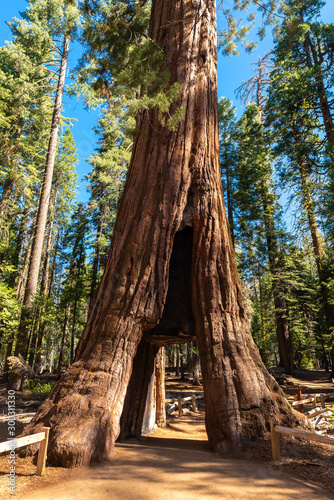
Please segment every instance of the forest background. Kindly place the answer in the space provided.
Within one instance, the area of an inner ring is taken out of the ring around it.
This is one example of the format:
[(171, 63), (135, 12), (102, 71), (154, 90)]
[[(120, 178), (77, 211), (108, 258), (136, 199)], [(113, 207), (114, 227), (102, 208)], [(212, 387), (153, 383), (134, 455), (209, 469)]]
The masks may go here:
[[(22, 354), (36, 370), (62, 368), (70, 363), (105, 263), (131, 150), (132, 117), (144, 105), (119, 91), (121, 85), (136, 93), (141, 82), (131, 80), (114, 54), (115, 68), (90, 68), (87, 61), (78, 69), (83, 43), (87, 54), (94, 58), (104, 43), (92, 35), (98, 14), (82, 40), (82, 27), (75, 27), (82, 11), (66, 21), (72, 28), (56, 155), (35, 290), (31, 284), (33, 241), (35, 236), (54, 109), (58, 67), (66, 34), (53, 14), (45, 9), (46, 2), (17, 0), (3, 6), (1, 13), (1, 56), (2, 104), (0, 109), (3, 150), (0, 180), (0, 269), (1, 273), (0, 304), (1, 363), (5, 371), (5, 358), (11, 353)], [(333, 110), (333, 68), (334, 38), (331, 21), (334, 17), (334, 6), (314, 0), (305, 1), (301, 20), (300, 2), (286, 1), (290, 11), (275, 17), (280, 26), (274, 41), (269, 30), (250, 55), (242, 46), (238, 55), (230, 54), (231, 46), (225, 45), (218, 53), (218, 72), (222, 179), (227, 210), (253, 336), (267, 366), (281, 363), (290, 374), (296, 367), (329, 369), (331, 362), (334, 296), (333, 217), (333, 155), (331, 130)], [(169, 351), (170, 356), (183, 361), (196, 354), (196, 343)], [(48, 30), (48, 42), (29, 39), (27, 25), (38, 22), (38, 30)], [(19, 18), (29, 4), (36, 11), (32, 18), (9, 27), (5, 23), (15, 17)], [(147, 13), (140, 12), (131, 29), (134, 34), (146, 32)], [(109, 34), (111, 50), (117, 51), (125, 42), (116, 28)], [(169, 94), (165, 103), (158, 91), (146, 106), (169, 106), (176, 96)], [(307, 32), (320, 57), (313, 54), (309, 66)], [(226, 29), (226, 15), (219, 9), (218, 30)], [(53, 6), (65, 10), (75, 2), (55, 0)], [(140, 59), (141, 41), (136, 36), (134, 55)], [(247, 37), (254, 40), (261, 25), (260, 20)], [(125, 57), (135, 67), (130, 55), (125, 50)], [(319, 73), (324, 87), (319, 94)], [(224, 3), (225, 9), (233, 6), (233, 1)], [(31, 58), (27, 68), (23, 62), (25, 57)], [(38, 69), (38, 74), (31, 71), (31, 63)], [(74, 87), (72, 75), (79, 75)], [(42, 78), (48, 83), (38, 88)], [(20, 88), (26, 98), (19, 98)], [(297, 123), (294, 130), (287, 123)], [(274, 47), (276, 52), (266, 56)]]

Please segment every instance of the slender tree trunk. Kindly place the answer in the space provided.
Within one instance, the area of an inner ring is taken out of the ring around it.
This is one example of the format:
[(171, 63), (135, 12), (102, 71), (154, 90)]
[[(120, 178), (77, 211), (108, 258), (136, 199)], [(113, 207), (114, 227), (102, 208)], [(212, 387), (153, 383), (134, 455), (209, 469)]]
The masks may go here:
[[(53, 213), (50, 221), (47, 240), (45, 252), (41, 281), (40, 293), (46, 300), (49, 280), (50, 258), (52, 248), (54, 240), (53, 231), (52, 232), (53, 224)], [(29, 356), (29, 362), (30, 366), (33, 366), (36, 351), (37, 347), (37, 340), (43, 336), (44, 326), (45, 328), (45, 322), (43, 318), (44, 306), (44, 302), (36, 313), (38, 316), (35, 327), (32, 333), (32, 338)]]
[[(306, 36), (304, 44), (306, 55), (306, 64), (309, 69), (317, 69), (314, 73), (315, 84), (318, 97), (320, 105), (320, 109), (322, 114), (325, 132), (327, 141), (331, 144), (334, 144), (334, 133), (333, 118), (331, 112), (331, 107), (329, 103), (329, 97), (324, 84), (322, 70), (316, 48), (312, 42), (310, 36)], [(301, 21), (303, 24), (303, 19), (301, 15)]]
[(73, 310), (72, 322), (71, 337), (70, 356), (70, 363), (72, 363), (74, 358), (74, 350), (75, 338), (76, 324), (77, 304), (77, 298), (74, 303)]
[(26, 349), (26, 337), (28, 325), (31, 318), (31, 314), (34, 297), (37, 291), (38, 282), (41, 259), (46, 225), (50, 199), (57, 142), (60, 117), (68, 56), (69, 46), (69, 38), (65, 36), (64, 40), (57, 88), (48, 149), (45, 168), (39, 202), (36, 222), (30, 259), (27, 283), (26, 285), (18, 336), (15, 349), (15, 354), (23, 353)]
[[(13, 195), (17, 172), (14, 176), (12, 169), (8, 174), (3, 186), (0, 202), (0, 230), (1, 240), (3, 233), (5, 224), (9, 217), (9, 213), (12, 195)], [(2, 261), (3, 256), (1, 253), (0, 258)]]
[(269, 266), (271, 274), (271, 283), (274, 302), (276, 333), (279, 347), (280, 359), (287, 374), (294, 375), (294, 369), (293, 350), (288, 318), (287, 307), (284, 290), (284, 286), (281, 276), (282, 268), (282, 264), (279, 253), (277, 242), (276, 232), (273, 213), (274, 209), (272, 199), (268, 182), (264, 179), (261, 183), (262, 200), (264, 219), (266, 239), (268, 251)]
[[(100, 242), (99, 242), (102, 232), (102, 228), (101, 217), (99, 213), (98, 227), (97, 225), (97, 235), (95, 243), (94, 257), (93, 261), (92, 270), (92, 275), (90, 295), (90, 302), (92, 302), (94, 296), (98, 281), (99, 269), (100, 255), (101, 251), (100, 246)], [(101, 206), (99, 210), (101, 211)]]
[(67, 335), (67, 326), (68, 322), (69, 310), (70, 309), (66, 308), (65, 311), (63, 327), (61, 341), (60, 351), (58, 363), (58, 370), (61, 370), (63, 362), (64, 356), (65, 346), (65, 342)]
[(161, 347), (157, 353), (155, 363), (156, 387), (156, 420), (157, 426), (161, 428), (165, 428), (166, 424), (165, 391), (165, 348)]
[(32, 244), (31, 229), (31, 225), (33, 225), (33, 220), (29, 219), (25, 228), (23, 238), (21, 249), (19, 262), (17, 275), (15, 285), (15, 290), (18, 301), (22, 304), (24, 296), (24, 291), (26, 283), (28, 269), (31, 252)]
[[(200, 379), (201, 375), (200, 362), (200, 357), (198, 352), (193, 352), (193, 385), (200, 386), (201, 384)], [(197, 342), (195, 345), (196, 349), (197, 347)]]
[(46, 424), (50, 425), (49, 459), (51, 463), (79, 465), (112, 457), (114, 443), (120, 431), (120, 419), (138, 345), (147, 338), (162, 316), (168, 289), (169, 266), (175, 234), (182, 222), (184, 212), (192, 217), (192, 272), (191, 301), (201, 361), (204, 389), (207, 432), (210, 444), (216, 451), (239, 450), (246, 448), (252, 439), (264, 433), (271, 417), (283, 417), (292, 424), (297, 418), (289, 410), (282, 391), (267, 371), (252, 340), (242, 301), (242, 295), (223, 202), (220, 176), (216, 74), (216, 8), (214, 0), (169, 0), (152, 0), (150, 36), (166, 51), (161, 71), (170, 70), (171, 83), (178, 81), (182, 86), (179, 99), (170, 112), (181, 104), (184, 108), (184, 117), (175, 132), (163, 127), (158, 120), (157, 111), (153, 110), (141, 114), (137, 124), (142, 133), (135, 138), (125, 189), (119, 208), (107, 265), (92, 305), (84, 332), (78, 344), (74, 363), (63, 376), (27, 427), (25, 434)]
[(332, 345), (331, 350), (332, 378), (334, 375), (334, 308), (329, 302), (328, 292), (324, 280), (323, 257), (323, 253), (314, 206), (313, 198), (311, 193), (306, 170), (304, 165), (300, 160), (299, 164), (299, 168), (303, 198), (304, 207), (305, 207), (308, 219), (312, 242), (313, 250), (315, 258), (319, 281), (324, 313), (325, 315), (327, 327), (327, 332), (331, 337), (331, 343)]
[[(274, 302), (276, 332), (278, 343), (281, 363), (284, 367), (286, 373), (294, 376), (294, 366), (292, 342), (288, 319), (287, 307), (284, 290), (284, 285), (281, 276), (282, 268), (282, 264), (278, 247), (274, 216), (274, 205), (268, 177), (264, 177), (260, 182), (261, 198), (263, 209), (263, 213), (270, 271), (271, 275), (271, 284)], [(256, 86), (256, 101), (259, 111), (259, 119), (263, 124), (264, 114), (263, 78), (263, 70), (259, 67), (258, 79)]]
[(180, 353), (178, 344), (175, 348), (175, 374), (176, 378), (179, 378), (180, 376)]
[[(26, 235), (28, 231), (29, 219), (29, 205), (26, 200), (23, 210), (19, 227), (18, 232), (15, 239), (15, 249), (11, 261), (12, 265), (17, 269), (17, 274), (12, 278), (11, 286), (16, 288), (16, 285), (21, 268), (21, 258), (24, 254)], [(24, 261), (24, 257), (22, 260)]]

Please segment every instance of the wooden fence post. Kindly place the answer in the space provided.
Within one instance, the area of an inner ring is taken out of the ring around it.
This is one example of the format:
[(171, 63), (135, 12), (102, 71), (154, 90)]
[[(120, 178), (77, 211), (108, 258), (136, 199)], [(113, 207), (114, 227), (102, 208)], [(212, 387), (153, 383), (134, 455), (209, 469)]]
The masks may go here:
[[(303, 390), (299, 389), (297, 391), (297, 400), (302, 400), (302, 391)], [(304, 412), (303, 404), (300, 404), (299, 406), (299, 410), (301, 413), (305, 413)]]
[(270, 423), (271, 438), (272, 448), (272, 459), (275, 460), (279, 460), (280, 458), (280, 438), (279, 433), (277, 433), (274, 429), (278, 422), (271, 420)]
[(37, 476), (41, 476), (45, 474), (45, 468), (47, 455), (47, 451), (49, 435), (50, 428), (44, 426), (42, 430), (45, 432), (45, 439), (42, 441), (40, 443), (37, 462)]
[(315, 395), (312, 401), (312, 407), (313, 409), (317, 408), (317, 398)]
[(192, 398), (192, 408), (194, 412), (197, 412), (196, 399), (196, 397), (193, 393)]
[(325, 405), (325, 398), (323, 395), (320, 397), (321, 407), (323, 408), (327, 407)]
[(178, 413), (179, 417), (182, 416), (182, 397), (180, 396), (178, 396)]

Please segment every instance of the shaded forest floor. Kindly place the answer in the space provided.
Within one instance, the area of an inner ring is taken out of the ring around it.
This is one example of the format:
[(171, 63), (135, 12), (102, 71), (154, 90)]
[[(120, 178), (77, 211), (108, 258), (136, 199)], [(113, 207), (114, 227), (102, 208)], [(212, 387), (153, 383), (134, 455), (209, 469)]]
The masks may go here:
[[(271, 462), (271, 450), (270, 437), (257, 441), (247, 453), (222, 457), (209, 451), (204, 422), (204, 406), (199, 401), (199, 412), (186, 410), (180, 418), (176, 412), (168, 416), (166, 429), (156, 429), (148, 436), (119, 443), (116, 447), (115, 458), (111, 463), (106, 463), (78, 470), (48, 467), (45, 477), (36, 477), (36, 466), (31, 458), (25, 459), (17, 458), (16, 465), (17, 488), (15, 497), (19, 499), (87, 499), (93, 497), (100, 499), (158, 499), (162, 498), (177, 499), (209, 499), (213, 498), (271, 500), (300, 498), (307, 495), (309, 499), (334, 498), (334, 464), (333, 449), (327, 446), (311, 444), (291, 438), (281, 438), (282, 459), (275, 463)], [(275, 374), (290, 400), (293, 387), (303, 387), (303, 394), (326, 393), (334, 392), (334, 387), (327, 372), (298, 370), (295, 377), (286, 377), (278, 370)], [(30, 419), (39, 404), (47, 395), (37, 395), (28, 391), (17, 393), (17, 412), (22, 414), (22, 420)], [(202, 392), (202, 388), (169, 376), (166, 385), (167, 397), (187, 396), (195, 392), (198, 397)], [(14, 498), (8, 494), (7, 475), (9, 471), (8, 456), (0, 455), (0, 498)], [(0, 418), (5, 418), (5, 386), (0, 386)], [(6, 440), (7, 422), (0, 420), (0, 441)], [(18, 426), (19, 430), (25, 425), (23, 421)]]

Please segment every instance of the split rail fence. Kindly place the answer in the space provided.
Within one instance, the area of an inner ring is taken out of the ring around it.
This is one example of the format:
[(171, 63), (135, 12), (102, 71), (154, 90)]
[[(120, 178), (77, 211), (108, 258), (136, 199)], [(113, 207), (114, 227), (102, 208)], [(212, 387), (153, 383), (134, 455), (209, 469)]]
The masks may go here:
[[(325, 436), (306, 431), (281, 426), (276, 422), (272, 420), (270, 423), (272, 450), (272, 460), (280, 460), (280, 434), (283, 434), (305, 439), (309, 441), (313, 441), (334, 446), (334, 437)], [(330, 408), (326, 408), (325, 402), (328, 397), (334, 395), (334, 393), (326, 394), (315, 394), (308, 398), (302, 399), (301, 388), (295, 388), (299, 392), (294, 396), (296, 400), (291, 403), (292, 406), (299, 406), (299, 410), (304, 413), (303, 404), (312, 403), (312, 409), (317, 411), (308, 412), (305, 416), (309, 419), (316, 417), (323, 413), (330, 411)], [(320, 402), (322, 408), (317, 408), (317, 402)]]
[(189, 401), (191, 401), (192, 410), (195, 412), (199, 411), (197, 409), (196, 399), (203, 399), (203, 396), (196, 396), (194, 393), (192, 396), (181, 398), (183, 397), (179, 395), (177, 399), (166, 399), (165, 402), (168, 403), (172, 403), (171, 407), (168, 410), (168, 414), (171, 414), (177, 407), (178, 409), (178, 415), (182, 417), (182, 405), (188, 402)]
[(45, 469), (46, 463), (49, 434), (50, 428), (44, 426), (42, 432), (35, 434), (14, 439), (9, 440), (5, 442), (0, 443), (0, 453), (10, 451), (28, 445), (40, 442), (38, 455), (37, 462), (37, 470), (36, 475), (41, 476), (45, 474)]
[(273, 421), (270, 421), (271, 438), (272, 448), (272, 460), (280, 460), (280, 434), (283, 434), (293, 436), (304, 439), (334, 446), (334, 438), (320, 435), (305, 431), (277, 425), (277, 422)]

